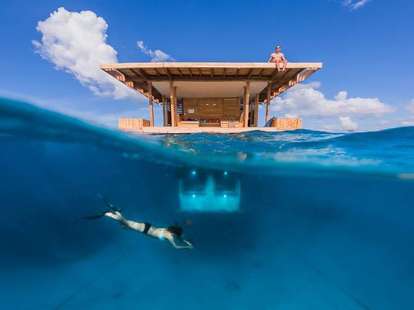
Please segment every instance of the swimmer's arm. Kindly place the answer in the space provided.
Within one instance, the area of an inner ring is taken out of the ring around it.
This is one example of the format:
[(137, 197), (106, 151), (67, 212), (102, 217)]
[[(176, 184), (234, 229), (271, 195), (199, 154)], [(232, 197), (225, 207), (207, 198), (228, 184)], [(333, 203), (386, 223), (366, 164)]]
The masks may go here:
[(185, 245), (177, 245), (174, 238), (170, 239), (169, 238), (170, 243), (175, 247), (173, 248), (180, 249), (192, 249), (193, 247), (193, 246), (189, 241), (185, 240), (183, 240), (183, 243), (187, 244)]
[(187, 240), (183, 240), (183, 241), (187, 246), (187, 248), (193, 249), (193, 247), (192, 243), (191, 243), (188, 241)]

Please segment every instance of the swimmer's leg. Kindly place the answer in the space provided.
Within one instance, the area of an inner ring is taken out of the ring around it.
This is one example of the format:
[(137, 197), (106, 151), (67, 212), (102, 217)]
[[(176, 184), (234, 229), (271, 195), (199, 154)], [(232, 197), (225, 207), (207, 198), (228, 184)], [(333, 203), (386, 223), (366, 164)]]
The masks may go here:
[[(82, 217), (85, 219), (89, 220), (93, 220), (101, 218), (104, 216), (107, 216), (117, 220), (119, 220), (123, 218), (120, 212), (122, 210), (118, 208), (117, 208), (104, 197), (100, 194), (98, 194), (98, 198), (100, 198), (105, 204), (107, 208), (107, 209), (95, 215), (93, 215)], [(112, 214), (115, 216), (111, 216), (107, 214)]]
[(122, 221), (123, 217), (121, 213), (118, 211), (107, 210), (97, 214), (83, 217), (83, 219), (92, 220), (99, 219), (105, 216), (108, 217), (109, 217), (118, 221)]
[(125, 220), (121, 213), (118, 211), (114, 211), (110, 210), (112, 211), (105, 211), (103, 215), (107, 217), (111, 218), (117, 221), (121, 222), (122, 225)]
[(83, 219), (89, 220), (93, 220), (101, 218), (106, 215), (104, 214), (106, 213), (99, 213), (101, 214), (92, 215), (83, 217)]
[(105, 216), (113, 219), (120, 223), (124, 228), (126, 228), (137, 231), (142, 233), (142, 232), (146, 233), (145, 230), (146, 224), (126, 219), (123, 216), (119, 211), (109, 211), (104, 214)]
[(98, 194), (98, 198), (102, 200), (107, 207), (107, 208), (106, 212), (111, 211), (113, 212), (116, 211), (120, 212), (122, 210), (119, 208), (117, 208), (102, 195), (100, 194)]

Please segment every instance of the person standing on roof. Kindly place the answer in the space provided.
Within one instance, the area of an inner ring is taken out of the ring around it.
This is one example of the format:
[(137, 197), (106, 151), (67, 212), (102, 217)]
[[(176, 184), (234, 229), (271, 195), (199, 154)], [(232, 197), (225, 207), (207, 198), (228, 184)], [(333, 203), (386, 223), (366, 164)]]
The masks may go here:
[(276, 46), (274, 53), (272, 53), (268, 61), (268, 62), (277, 64), (276, 65), (276, 67), (278, 71), (285, 71), (287, 66), (287, 60), (284, 54), (282, 53), (280, 45)]

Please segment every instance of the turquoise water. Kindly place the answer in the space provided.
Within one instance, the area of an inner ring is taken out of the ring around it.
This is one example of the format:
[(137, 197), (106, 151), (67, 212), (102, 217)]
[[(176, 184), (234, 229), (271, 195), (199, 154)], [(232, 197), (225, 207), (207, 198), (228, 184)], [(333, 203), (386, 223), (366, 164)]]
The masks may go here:
[[(348, 309), (412, 309), (414, 305), (414, 222), (414, 127), (406, 127), (371, 133), (337, 134), (302, 130), (283, 133), (252, 133), (236, 135), (209, 135), (205, 134), (137, 137), (98, 127), (66, 116), (43, 110), (26, 103), (0, 98), (0, 165), (1, 177), (0, 196), (1, 206), (0, 229), (0, 302), (3, 309)], [(175, 250), (167, 244), (121, 228), (109, 219), (86, 221), (83, 217), (104, 209), (99, 193), (121, 208), (126, 217), (162, 226), (178, 223), (184, 226), (186, 236), (196, 247), (191, 251)]]

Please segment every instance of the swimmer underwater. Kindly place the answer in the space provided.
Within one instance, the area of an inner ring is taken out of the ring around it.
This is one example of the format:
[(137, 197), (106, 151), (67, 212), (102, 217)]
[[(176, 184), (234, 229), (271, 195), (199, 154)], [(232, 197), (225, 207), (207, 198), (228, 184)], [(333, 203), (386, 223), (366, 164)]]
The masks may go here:
[(129, 229), (134, 230), (154, 238), (161, 240), (167, 240), (174, 248), (179, 249), (192, 249), (193, 245), (188, 241), (183, 239), (183, 228), (177, 225), (170, 226), (166, 228), (158, 228), (154, 226), (149, 223), (143, 223), (130, 220), (126, 219), (121, 213), (121, 210), (116, 208), (110, 203), (101, 196), (100, 197), (107, 205), (108, 209), (97, 215), (89, 216), (84, 218), (91, 220), (101, 218), (105, 216), (112, 219), (117, 221), (124, 227)]

